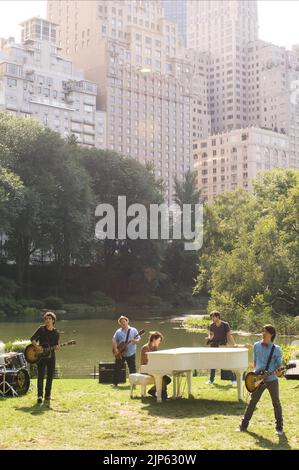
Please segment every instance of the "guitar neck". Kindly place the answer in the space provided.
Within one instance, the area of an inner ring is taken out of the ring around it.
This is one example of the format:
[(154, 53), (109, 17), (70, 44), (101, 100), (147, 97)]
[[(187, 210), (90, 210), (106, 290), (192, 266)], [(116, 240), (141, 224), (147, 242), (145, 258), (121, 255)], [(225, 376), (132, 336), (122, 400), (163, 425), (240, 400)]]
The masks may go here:
[(265, 372), (264, 375), (266, 376), (277, 375), (277, 373), (282, 372), (286, 369), (283, 366), (282, 368), (274, 370), (275, 371), (269, 372)]
[[(51, 346), (47, 348), (46, 347), (47, 351), (52, 351), (57, 347), (55, 346)], [(70, 343), (63, 343), (58, 346), (63, 347), (69, 344)]]

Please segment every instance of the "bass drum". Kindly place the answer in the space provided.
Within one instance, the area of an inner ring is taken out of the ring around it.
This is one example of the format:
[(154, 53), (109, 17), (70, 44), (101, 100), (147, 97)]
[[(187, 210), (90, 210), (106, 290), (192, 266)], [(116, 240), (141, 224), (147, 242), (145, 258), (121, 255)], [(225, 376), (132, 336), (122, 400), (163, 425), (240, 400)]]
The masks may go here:
[[(16, 371), (7, 371), (5, 375), (5, 378), (8, 383), (12, 386), (19, 396), (24, 395), (28, 392), (30, 385), (30, 376), (28, 371), (24, 368), (23, 368)], [(11, 395), (11, 391), (7, 389), (7, 395)]]

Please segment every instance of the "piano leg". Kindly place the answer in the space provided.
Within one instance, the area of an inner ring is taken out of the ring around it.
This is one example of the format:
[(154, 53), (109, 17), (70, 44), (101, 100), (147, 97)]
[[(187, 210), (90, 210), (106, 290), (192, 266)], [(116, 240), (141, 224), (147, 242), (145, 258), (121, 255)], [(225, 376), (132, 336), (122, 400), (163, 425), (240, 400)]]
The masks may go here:
[(163, 375), (159, 375), (153, 374), (155, 382), (156, 389), (157, 401), (159, 403), (163, 402), (162, 401), (162, 387)]
[(240, 371), (235, 371), (236, 375), (237, 383), (237, 388), (238, 400), (242, 400), (242, 381), (243, 371), (242, 371), (238, 370)]
[(188, 392), (188, 397), (189, 399), (192, 393), (192, 370), (188, 371), (187, 372), (187, 376)]
[(173, 373), (173, 379), (172, 377), (173, 383), (173, 399), (176, 399), (177, 397), (177, 377), (175, 373)]

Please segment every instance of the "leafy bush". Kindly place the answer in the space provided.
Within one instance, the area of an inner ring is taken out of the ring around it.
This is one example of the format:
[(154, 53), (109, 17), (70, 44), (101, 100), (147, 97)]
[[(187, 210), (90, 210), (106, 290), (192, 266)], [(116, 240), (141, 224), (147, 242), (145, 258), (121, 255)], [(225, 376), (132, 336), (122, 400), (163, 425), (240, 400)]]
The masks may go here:
[(19, 316), (23, 314), (23, 308), (14, 298), (8, 297), (0, 297), (0, 311), (5, 317), (6, 318), (11, 318)]
[(65, 304), (66, 318), (73, 319), (90, 319), (94, 318), (109, 319), (115, 319), (115, 310), (114, 306), (101, 306), (99, 305), (93, 306), (86, 304)]
[(292, 359), (294, 358), (298, 358), (299, 356), (299, 346), (287, 345), (281, 345), (281, 347), (283, 355), (283, 363), (286, 364)]
[(273, 322), (275, 327), (276, 327), (278, 334), (283, 335), (296, 335), (299, 331), (299, 316), (295, 317), (284, 315), (279, 317), (274, 317)]
[(45, 307), (45, 305), (43, 301), (35, 299), (21, 299), (17, 301), (24, 307), (24, 308), (29, 307), (41, 310)]
[(234, 329), (241, 328), (244, 322), (246, 317), (246, 313), (244, 309), (240, 306), (238, 306), (233, 298), (230, 294), (225, 292), (221, 294), (215, 292), (213, 299), (209, 301), (208, 306), (208, 310), (209, 314), (212, 310), (217, 310), (221, 312), (221, 318), (226, 321), (230, 323), (230, 326)]
[(27, 321), (36, 321), (41, 320), (41, 312), (39, 309), (28, 307), (27, 306), (24, 310), (24, 320)]
[(76, 319), (91, 318), (92, 318), (93, 313), (94, 311), (94, 307), (87, 304), (66, 304), (64, 305), (64, 309), (66, 312), (66, 318)]
[(49, 309), (62, 310), (64, 306), (64, 302), (61, 298), (53, 296), (46, 297), (43, 301), (45, 308)]
[(101, 291), (94, 291), (91, 295), (91, 304), (93, 305), (97, 305), (106, 306), (106, 305), (110, 306), (115, 305), (115, 304), (114, 300), (105, 294)]
[(245, 312), (245, 316), (243, 320), (240, 325), (240, 328), (246, 331), (249, 331), (254, 333), (259, 332), (260, 332), (263, 326), (268, 323), (273, 323), (273, 318), (269, 312), (269, 311), (265, 310), (264, 312), (258, 313), (258, 314), (251, 309), (246, 309)]
[(203, 330), (201, 329), (207, 330), (211, 321), (210, 317), (208, 316), (189, 316), (184, 319), (183, 323), (183, 327), (190, 331), (199, 330)]
[(18, 286), (14, 281), (3, 276), (0, 276), (0, 297), (12, 297), (16, 294), (18, 287)]

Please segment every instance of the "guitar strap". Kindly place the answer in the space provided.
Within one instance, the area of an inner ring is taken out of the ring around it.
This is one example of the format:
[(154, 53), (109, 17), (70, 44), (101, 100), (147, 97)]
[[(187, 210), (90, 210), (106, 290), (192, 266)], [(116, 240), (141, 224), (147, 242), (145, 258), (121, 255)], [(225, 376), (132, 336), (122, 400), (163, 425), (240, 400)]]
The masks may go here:
[(126, 345), (128, 343), (129, 333), (130, 335), (131, 328), (129, 328), (127, 332), (126, 338), (125, 341)]
[(268, 358), (265, 370), (264, 372), (268, 372), (268, 369), (273, 355), (275, 347), (275, 345), (273, 344)]

